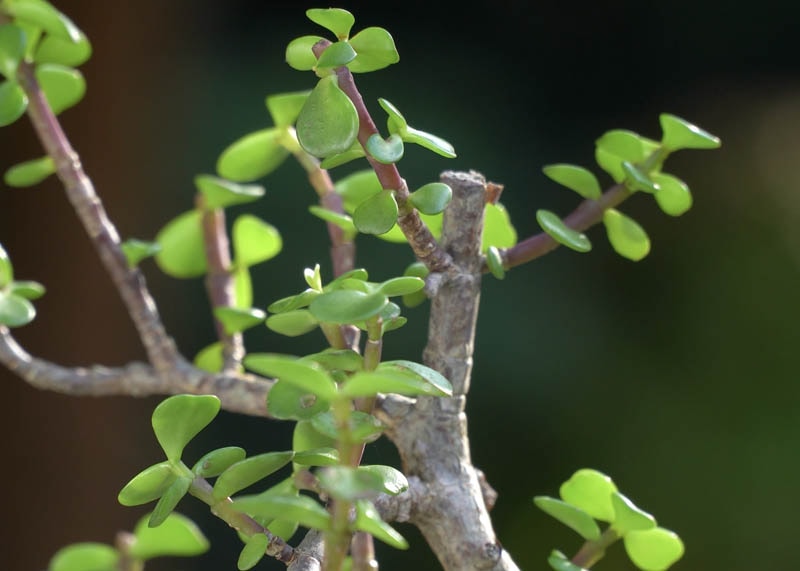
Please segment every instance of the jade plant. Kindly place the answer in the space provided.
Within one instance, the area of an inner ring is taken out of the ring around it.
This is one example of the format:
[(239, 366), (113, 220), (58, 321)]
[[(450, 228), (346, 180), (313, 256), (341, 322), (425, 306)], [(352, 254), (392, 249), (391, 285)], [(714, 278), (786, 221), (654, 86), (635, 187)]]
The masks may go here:
[[(86, 84), (77, 67), (92, 55), (89, 39), (67, 16), (45, 0), (1, 0), (0, 11), (0, 125), (8, 125), (27, 113), (46, 154), (7, 169), (5, 185), (24, 188), (57, 174), (120, 294), (149, 356), (146, 367), (70, 369), (27, 355), (10, 333), (37, 317), (33, 302), (45, 292), (40, 283), (17, 279), (9, 254), (0, 246), (0, 361), (36, 386), (77, 394), (171, 394), (152, 412), (152, 429), (165, 455), (121, 485), (117, 501), (127, 506), (152, 504), (152, 512), (112, 544), (84, 543), (66, 547), (52, 557), (48, 571), (140, 571), (153, 556), (201, 554), (209, 545), (199, 528), (174, 510), (194, 497), (236, 532), (243, 546), (230, 565), (250, 570), (265, 556), (282, 562), (291, 570), (376, 570), (374, 538), (400, 550), (411, 546), (391, 523), (404, 520), (418, 527), (445, 570), (518, 569), (496, 537), (489, 515), (495, 493), (471, 462), (463, 409), (468, 393), (481, 278), (487, 272), (498, 278), (562, 245), (582, 254), (593, 248), (586, 231), (601, 222), (613, 250), (635, 262), (650, 252), (649, 234), (619, 206), (633, 195), (649, 196), (670, 216), (680, 216), (693, 205), (686, 183), (662, 170), (670, 154), (682, 149), (713, 149), (719, 139), (676, 115), (661, 114), (661, 139), (613, 129), (596, 140), (596, 162), (613, 182), (606, 190), (592, 170), (567, 163), (544, 166), (544, 175), (581, 196), (581, 203), (565, 217), (544, 208), (534, 214), (543, 232), (520, 239), (499, 199), (503, 187), (476, 173), (446, 171), (438, 178), (410, 188), (399, 168), (406, 145), (419, 145), (446, 160), (457, 153), (447, 140), (420, 129), (389, 100), (379, 97), (380, 116), (372, 116), (356, 84), (357, 74), (381, 71), (400, 60), (391, 33), (377, 26), (354, 30), (354, 15), (337, 8), (311, 9), (305, 14), (323, 35), (306, 35), (288, 42), (285, 62), (309, 79), (307, 91), (272, 94), (265, 99), (272, 126), (246, 134), (222, 150), (213, 172), (195, 176), (196, 199), (150, 240), (120, 238), (56, 117), (82, 99)], [(558, 571), (592, 569), (611, 544), (621, 539), (634, 566), (645, 571), (663, 571), (682, 557), (681, 539), (624, 496), (608, 476), (582, 468), (560, 487), (560, 499), (537, 495), (533, 503), (586, 540), (571, 558), (553, 549), (547, 562)], [(297, 270), (294, 295), (277, 299), (265, 308), (253, 307), (252, 267), (276, 257), (283, 247), (279, 227), (247, 213), (228, 223), (226, 208), (265, 199), (260, 181), (292, 159), (301, 165), (318, 200), (307, 210), (328, 228), (333, 275), (324, 275), (319, 264)], [(180, 279), (204, 278), (216, 330), (216, 338), (190, 361), (181, 355), (162, 324), (141, 268), (150, 257), (165, 274)], [(186, 459), (187, 445), (221, 410), (294, 423), (291, 449), (252, 454), (233, 444)], [(356, 239), (364, 235), (408, 245), (415, 260), (392, 276), (373, 277), (356, 263)], [(402, 308), (430, 302), (429, 341), (421, 358), (385, 360), (382, 348), (407, 321)], [(269, 347), (246, 348), (244, 332), (256, 326), (291, 338), (319, 330), (323, 342), (312, 355), (270, 353)], [(384, 435), (397, 447), (402, 466), (363, 465), (364, 447)], [(337, 166), (356, 161), (365, 169), (335, 178)]]

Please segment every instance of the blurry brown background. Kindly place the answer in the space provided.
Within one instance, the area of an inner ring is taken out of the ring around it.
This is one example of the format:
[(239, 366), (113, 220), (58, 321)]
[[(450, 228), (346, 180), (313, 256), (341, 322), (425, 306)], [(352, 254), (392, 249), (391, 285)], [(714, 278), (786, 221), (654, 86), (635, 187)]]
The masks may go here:
[[(676, 571), (797, 568), (796, 531), (800, 429), (797, 350), (800, 272), (800, 68), (797, 9), (774, 3), (534, 3), (508, 0), (472, 3), (339, 2), (356, 13), (356, 29), (376, 24), (392, 31), (402, 60), (393, 68), (357, 78), (368, 103), (378, 118), (377, 97), (387, 97), (417, 126), (453, 142), (460, 156), (452, 161), (412, 148), (400, 168), (413, 188), (432, 180), (445, 168), (476, 169), (507, 186), (503, 198), (521, 235), (537, 232), (534, 213), (540, 207), (566, 214), (578, 199), (542, 176), (540, 166), (560, 161), (592, 166), (594, 139), (610, 128), (628, 128), (658, 139), (658, 112), (672, 112), (696, 122), (722, 138), (722, 150), (678, 153), (666, 167), (693, 187), (696, 207), (682, 218), (669, 219), (644, 195), (623, 206), (650, 232), (654, 251), (640, 264), (629, 263), (611, 252), (600, 228), (590, 232), (596, 249), (584, 257), (565, 249), (485, 284), (469, 413), (475, 460), (502, 495), (494, 512), (500, 539), (525, 569), (543, 569), (551, 547), (574, 553), (580, 542), (531, 506), (532, 495), (551, 494), (576, 469), (588, 465), (612, 474), (624, 492), (682, 535), (688, 548)], [(63, 123), (123, 237), (151, 238), (167, 220), (191, 206), (193, 175), (213, 171), (218, 153), (237, 137), (268, 125), (264, 95), (312, 87), (313, 76), (286, 67), (282, 50), (294, 36), (322, 32), (302, 16), (313, 3), (191, 0), (116, 2), (56, 2), (91, 37), (96, 55), (82, 68), (89, 86), (85, 102), (63, 114)], [(161, 457), (148, 423), (156, 399), (81, 399), (36, 391), (2, 370), (4, 406), (0, 422), (5, 529), (0, 536), (0, 570), (43, 571), (57, 548), (75, 541), (111, 541), (116, 530), (129, 529), (146, 509), (121, 508), (115, 494), (133, 474)], [(18, 278), (39, 280), (49, 288), (34, 323), (15, 332), (20, 343), (36, 355), (68, 365), (117, 364), (144, 357), (131, 325), (54, 178), (33, 189), (0, 189), (0, 240), (12, 257)], [(282, 255), (255, 271), (257, 306), (302, 289), (301, 269), (319, 262), (329, 269), (324, 228), (304, 210), (314, 200), (297, 165), (288, 164), (264, 182), (268, 196), (254, 206), (259, 215), (279, 226), (287, 244)], [(168, 328), (189, 357), (213, 339), (201, 282), (171, 280), (146, 261), (145, 270)], [(287, 427), (224, 414), (188, 452), (196, 455), (218, 445), (240, 444), (252, 453), (288, 447)], [(158, 561), (147, 569), (234, 569), (237, 540), (191, 500), (181, 505), (216, 542), (202, 559)], [(376, 279), (387, 279), (411, 260), (404, 247), (361, 238), (360, 261)], [(387, 339), (387, 356), (418, 358), (425, 338), (425, 307), (407, 312), (410, 324)], [(25, 120), (0, 132), (1, 168), (41, 154)], [(413, 544), (406, 554), (382, 548), (382, 570), (437, 568), (419, 536), (401, 525)], [(260, 329), (248, 338), (250, 349), (300, 353), (319, 347), (320, 335), (287, 341)], [(632, 569), (617, 545), (598, 569)], [(393, 462), (391, 447), (379, 444), (371, 453), (373, 462)], [(259, 563), (259, 569), (280, 569), (272, 561)]]

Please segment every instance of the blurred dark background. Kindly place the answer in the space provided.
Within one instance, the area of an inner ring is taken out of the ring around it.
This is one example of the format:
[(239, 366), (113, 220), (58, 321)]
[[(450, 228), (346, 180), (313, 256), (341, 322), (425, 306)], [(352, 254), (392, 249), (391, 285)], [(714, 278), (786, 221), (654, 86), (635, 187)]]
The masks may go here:
[[(524, 569), (543, 569), (551, 547), (574, 553), (580, 540), (533, 507), (531, 496), (557, 493), (558, 485), (579, 467), (595, 467), (613, 476), (623, 491), (684, 538), (688, 552), (675, 571), (797, 568), (796, 527), (799, 418), (797, 293), (800, 282), (800, 64), (796, 5), (773, 2), (545, 2), (497, 1), (472, 3), (338, 2), (356, 15), (356, 29), (377, 24), (392, 31), (402, 60), (395, 67), (356, 78), (367, 103), (379, 118), (378, 96), (391, 99), (414, 125), (449, 139), (460, 155), (451, 161), (412, 147), (400, 167), (412, 188), (435, 179), (443, 169), (476, 169), (507, 186), (503, 198), (522, 237), (537, 231), (534, 210), (544, 207), (566, 215), (579, 199), (542, 176), (540, 166), (560, 161), (592, 166), (594, 140), (607, 129), (626, 128), (659, 139), (658, 113), (667, 111), (687, 118), (723, 138), (722, 150), (677, 153), (666, 166), (694, 189), (695, 208), (679, 219), (668, 218), (644, 195), (622, 206), (651, 233), (653, 252), (641, 263), (631, 263), (613, 254), (600, 228), (589, 232), (596, 248), (585, 257), (564, 249), (509, 273), (505, 281), (485, 280), (469, 411), (473, 458), (501, 494), (493, 514), (500, 539)], [(323, 32), (303, 16), (309, 2), (149, 0), (114, 2), (57, 2), (91, 38), (96, 54), (83, 68), (89, 87), (85, 102), (63, 114), (63, 123), (123, 237), (152, 238), (168, 219), (191, 207), (194, 174), (213, 171), (218, 154), (232, 141), (271, 122), (262, 104), (266, 94), (311, 88), (313, 75), (292, 71), (283, 61), (284, 46), (296, 36)], [(129, 529), (146, 510), (118, 507), (115, 494), (139, 470), (161, 458), (148, 419), (159, 399), (81, 399), (37, 391), (3, 370), (2, 467), (5, 530), (0, 537), (0, 569), (42, 571), (57, 548), (76, 541), (112, 541), (116, 530)], [(36, 321), (15, 334), (31, 353), (66, 365), (119, 364), (145, 356), (123, 309), (54, 178), (35, 188), (0, 191), (0, 239), (14, 261), (18, 278), (39, 280), (48, 286)], [(254, 271), (258, 307), (303, 288), (302, 269), (318, 262), (329, 272), (325, 228), (304, 209), (315, 200), (299, 167), (289, 162), (264, 182), (267, 192), (254, 211), (280, 228), (287, 246), (278, 258)], [(213, 340), (202, 282), (171, 280), (148, 261), (144, 267), (166, 324), (188, 357)], [(288, 426), (224, 414), (189, 448), (190, 457), (218, 445), (240, 444), (251, 453), (288, 448)], [(188, 571), (235, 568), (237, 540), (191, 499), (179, 508), (196, 519), (214, 541), (210, 553), (198, 559), (158, 561), (147, 569)], [(361, 237), (359, 263), (382, 281), (400, 271), (412, 259), (407, 248)], [(411, 323), (387, 338), (387, 357), (419, 358), (425, 339), (426, 306), (406, 312)], [(382, 570), (438, 568), (420, 536), (401, 524), (413, 547), (408, 553), (381, 548)], [(0, 132), (3, 168), (41, 153), (26, 120)], [(260, 329), (247, 337), (250, 349), (300, 353), (321, 347), (318, 332), (292, 341)], [(632, 569), (619, 545), (597, 569)], [(391, 445), (378, 443), (370, 453), (370, 462), (395, 462)], [(269, 560), (258, 569), (280, 569)]]

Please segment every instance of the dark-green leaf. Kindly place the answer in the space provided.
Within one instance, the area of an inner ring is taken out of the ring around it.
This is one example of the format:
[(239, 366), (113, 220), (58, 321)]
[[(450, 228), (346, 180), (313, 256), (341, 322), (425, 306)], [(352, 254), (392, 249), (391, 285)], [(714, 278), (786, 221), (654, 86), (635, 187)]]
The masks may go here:
[(537, 211), (536, 218), (541, 228), (557, 242), (579, 252), (584, 253), (591, 250), (591, 243), (586, 235), (568, 227), (555, 213), (541, 209)]
[(360, 204), (353, 213), (353, 221), (357, 229), (362, 233), (379, 235), (388, 232), (395, 224), (397, 220), (399, 209), (393, 192), (389, 190), (383, 190)]
[(170, 397), (160, 403), (153, 412), (152, 423), (156, 438), (170, 461), (176, 462), (180, 459), (184, 446), (214, 419), (220, 410), (220, 399), (213, 395), (194, 395), (184, 394)]
[(330, 75), (320, 79), (303, 106), (297, 119), (296, 127), (298, 140), (305, 150), (316, 157), (325, 157), (347, 151), (357, 136), (359, 123), (357, 111), (353, 103), (339, 87), (336, 75)]

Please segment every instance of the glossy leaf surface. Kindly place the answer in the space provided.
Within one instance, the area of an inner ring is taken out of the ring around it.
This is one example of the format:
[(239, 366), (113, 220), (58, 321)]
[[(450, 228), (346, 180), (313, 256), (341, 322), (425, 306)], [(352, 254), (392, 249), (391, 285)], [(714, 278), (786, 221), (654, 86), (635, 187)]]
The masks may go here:
[(328, 529), (330, 525), (330, 516), (324, 508), (308, 496), (298, 496), (280, 495), (270, 496), (262, 493), (261, 495), (245, 496), (235, 499), (232, 504), (234, 508), (250, 515), (256, 515), (278, 520), (295, 521), (306, 527), (324, 530)]
[(334, 67), (338, 67), (343, 66), (355, 59), (356, 53), (348, 41), (340, 41), (330, 44), (320, 55), (317, 62), (317, 68)]
[(5, 291), (0, 291), (0, 325), (4, 325), (11, 328), (24, 326), (32, 321), (36, 315), (36, 310), (29, 300), (19, 295)]
[(205, 201), (204, 206), (209, 209), (217, 209), (235, 205), (248, 203), (256, 200), (264, 195), (265, 191), (263, 187), (258, 185), (244, 185), (229, 181), (225, 179), (209, 175), (197, 175), (194, 180), (196, 188), (203, 194)]
[(449, 142), (442, 138), (426, 132), (409, 127), (401, 137), (405, 141), (419, 145), (437, 154), (446, 158), (454, 158), (457, 156), (454, 148)]
[(392, 134), (385, 140), (378, 134), (373, 134), (368, 139), (366, 145), (366, 149), (373, 158), (379, 162), (385, 164), (390, 164), (398, 162), (402, 157), (404, 153), (404, 147), (402, 139), (398, 135)]
[(87, 37), (82, 32), (79, 39), (75, 42), (51, 35), (47, 35), (39, 41), (34, 57), (35, 63), (52, 63), (72, 67), (76, 67), (86, 62), (92, 56), (92, 47)]
[(406, 396), (428, 395), (433, 396), (443, 396), (447, 395), (434, 385), (417, 376), (403, 374), (386, 369), (382, 371), (358, 372), (347, 380), (341, 390), (342, 394), (352, 398), (375, 396), (379, 393), (390, 394), (398, 394)]
[(134, 559), (146, 560), (157, 557), (168, 556), (195, 556), (206, 552), (210, 546), (208, 541), (196, 524), (186, 517), (177, 513), (171, 513), (158, 528), (152, 528), (147, 525), (149, 514), (141, 519), (137, 524), (134, 530), (134, 540), (129, 549), (130, 554)]
[(662, 173), (655, 173), (651, 176), (658, 185), (659, 189), (655, 194), (655, 198), (658, 205), (663, 212), (671, 216), (680, 216), (689, 210), (693, 203), (692, 195), (687, 185), (678, 178), (668, 174)]
[(207, 478), (216, 477), (232, 465), (245, 459), (246, 453), (244, 449), (234, 446), (218, 448), (206, 454), (198, 460), (196, 464), (192, 467), (192, 471), (199, 477)]
[(21, 87), (14, 81), (7, 80), (0, 83), (0, 127), (6, 126), (13, 123), (24, 114), (28, 104), (28, 99)]
[(195, 395), (183, 394), (169, 397), (158, 405), (152, 414), (152, 426), (159, 443), (170, 461), (176, 462), (180, 459), (184, 446), (214, 419), (220, 410), (220, 400), (214, 395)]
[(292, 459), (294, 452), (289, 451), (285, 452), (271, 452), (250, 457), (233, 464), (217, 477), (213, 490), (214, 499), (220, 500), (230, 496), (272, 474), (289, 463)]
[(324, 38), (314, 35), (306, 35), (292, 40), (287, 46), (285, 53), (285, 58), (288, 64), (293, 68), (300, 71), (307, 71), (313, 69), (317, 63), (317, 59), (312, 50), (313, 46), (318, 42)]
[(382, 520), (376, 508), (371, 502), (364, 500), (360, 500), (356, 502), (356, 512), (355, 529), (367, 532), (383, 542), (397, 549), (408, 549), (408, 541), (387, 523)]
[(378, 314), (388, 301), (385, 295), (378, 293), (368, 294), (353, 290), (336, 290), (326, 292), (316, 297), (308, 307), (315, 318), (322, 322), (341, 324), (355, 323), (364, 321)]
[(357, 207), (353, 214), (353, 220), (356, 227), (360, 232), (367, 234), (383, 234), (389, 231), (396, 223), (398, 215), (398, 206), (393, 193), (389, 190), (383, 190), (364, 201)]
[(306, 11), (306, 16), (313, 22), (331, 31), (337, 38), (342, 39), (348, 37), (355, 20), (353, 14), (346, 10), (337, 8), (327, 8), (325, 9), (310, 9)]
[(347, 151), (357, 137), (359, 121), (356, 108), (347, 96), (339, 89), (335, 74), (321, 78), (307, 99), (297, 119), (296, 127), (298, 140), (303, 148), (309, 153), (317, 157), (325, 157)]
[(282, 129), (268, 128), (249, 134), (234, 142), (223, 151), (219, 158), (216, 166), (218, 174), (225, 179), (238, 182), (252, 181), (267, 175), (277, 169), (291, 153), (281, 144)]
[(610, 243), (616, 252), (622, 256), (633, 261), (638, 261), (646, 257), (650, 250), (650, 241), (648, 235), (640, 225), (629, 217), (614, 209), (609, 209), (604, 212), (603, 220)]
[(556, 182), (574, 191), (586, 199), (599, 199), (602, 193), (602, 190), (598, 181), (594, 174), (589, 170), (579, 166), (567, 164), (554, 164), (543, 167), (544, 174)]
[(68, 17), (59, 11), (48, 2), (44, 1), (18, 0), (13, 2), (8, 2), (4, 7), (9, 13), (25, 23), (29, 23), (43, 29), (49, 34), (71, 42), (79, 42), (83, 34)]
[(191, 278), (203, 275), (207, 269), (201, 222), (201, 213), (196, 210), (191, 210), (180, 215), (169, 222), (156, 236), (155, 241), (160, 245), (161, 249), (155, 256), (156, 263), (163, 272), (175, 278)]
[(657, 522), (653, 516), (637, 507), (629, 498), (618, 492), (613, 492), (611, 498), (615, 514), (613, 527), (621, 537), (630, 531), (640, 531), (654, 528)]
[(41, 64), (36, 67), (35, 75), (41, 87), (54, 114), (58, 115), (63, 111), (77, 104), (84, 96), (86, 89), (86, 83), (81, 73), (77, 70), (56, 64)]
[(192, 482), (192, 477), (179, 476), (170, 486), (160, 498), (149, 518), (147, 526), (154, 528), (159, 526), (166, 521), (182, 498), (187, 494)]
[(214, 315), (223, 325), (224, 331), (229, 335), (243, 331), (261, 323), (266, 319), (266, 313), (258, 308), (243, 309), (232, 307), (218, 307), (213, 310)]
[(378, 371), (395, 371), (407, 374), (416, 375), (435, 387), (440, 392), (447, 396), (452, 396), (453, 390), (451, 383), (442, 374), (435, 370), (420, 363), (406, 360), (389, 360), (381, 363), (378, 367)]
[(591, 250), (591, 243), (586, 235), (569, 227), (562, 221), (560, 217), (553, 212), (541, 209), (537, 211), (536, 215), (537, 221), (542, 229), (556, 241), (561, 244), (573, 250), (583, 253), (587, 252)]
[(51, 559), (48, 566), (48, 571), (116, 571), (119, 558), (119, 554), (116, 549), (106, 544), (94, 542), (83, 542), (70, 545), (58, 550)]
[(626, 178), (626, 185), (632, 190), (639, 190), (650, 193), (656, 193), (659, 189), (658, 185), (645, 173), (640, 169), (627, 161), (622, 161), (621, 166)]
[(232, 231), (236, 265), (240, 267), (247, 267), (261, 263), (274, 257), (281, 251), (283, 244), (280, 234), (275, 227), (253, 215), (245, 214), (237, 218), (233, 225)]
[(452, 199), (452, 189), (446, 184), (438, 182), (434, 182), (424, 185), (409, 195), (409, 199), (414, 206), (422, 213), (430, 215), (438, 214), (444, 211), (446, 207)]
[(328, 409), (330, 405), (329, 401), (320, 398), (314, 394), (289, 382), (278, 380), (270, 390), (267, 397), (267, 410), (274, 418), (297, 420), (306, 420)]
[(0, 288), (3, 288), (13, 281), (14, 275), (13, 267), (10, 258), (4, 248), (0, 244)]
[(163, 462), (149, 467), (138, 474), (128, 482), (118, 494), (118, 500), (121, 505), (128, 506), (135, 506), (150, 502), (162, 496), (177, 478), (177, 476), (169, 462)]
[(494, 246), (490, 246), (486, 252), (486, 262), (489, 269), (493, 276), (498, 279), (504, 279), (505, 275), (505, 269), (503, 265), (502, 255), (501, 255), (499, 250)]
[(399, 56), (393, 39), (389, 32), (379, 27), (369, 27), (360, 31), (350, 39), (350, 43), (357, 53), (357, 57), (347, 65), (352, 73), (361, 73), (375, 71), (386, 67), (399, 61)]
[(595, 520), (588, 513), (573, 505), (554, 498), (543, 496), (536, 496), (534, 500), (535, 505), (544, 512), (575, 531), (586, 540), (596, 540), (600, 537), (601, 533), (600, 529)]
[(327, 401), (333, 400), (336, 395), (337, 389), (334, 382), (326, 371), (314, 363), (306, 362), (284, 355), (265, 353), (251, 353), (245, 357), (244, 362), (245, 366), (263, 375), (274, 377), (294, 385), (302, 390), (309, 392)]
[(632, 531), (624, 537), (625, 548), (630, 558), (636, 566), (643, 571), (665, 571), (684, 555), (684, 545), (680, 538), (672, 531), (660, 527), (644, 531)]
[(559, 492), (562, 500), (586, 512), (592, 517), (601, 521), (612, 522), (614, 518), (614, 512), (610, 497), (617, 489), (611, 478), (600, 472), (592, 469), (579, 469), (560, 488)]
[(389, 297), (406, 295), (414, 293), (424, 288), (425, 283), (423, 279), (411, 276), (405, 276), (390, 279), (380, 284), (377, 291)]
[(720, 139), (697, 126), (677, 116), (665, 113), (660, 115), (660, 121), (663, 133), (662, 144), (671, 151), (682, 149), (713, 149), (721, 147)]

